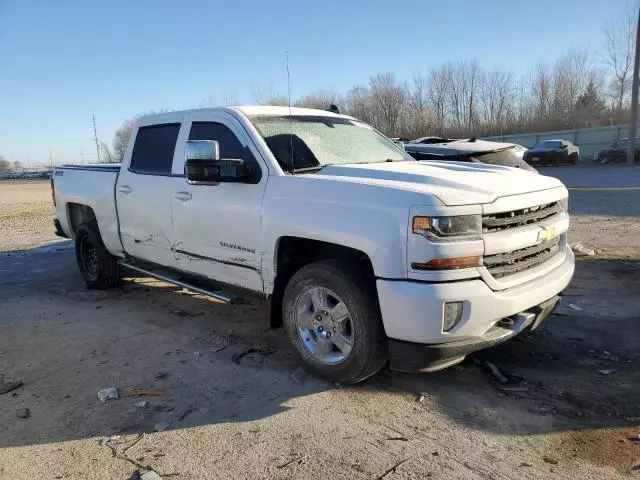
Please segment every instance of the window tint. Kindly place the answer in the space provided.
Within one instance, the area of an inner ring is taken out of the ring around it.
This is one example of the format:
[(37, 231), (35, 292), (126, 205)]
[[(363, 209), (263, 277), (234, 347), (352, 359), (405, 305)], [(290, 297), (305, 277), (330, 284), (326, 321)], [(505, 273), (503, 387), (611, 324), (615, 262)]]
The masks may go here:
[(131, 158), (130, 170), (139, 173), (146, 174), (167, 175), (171, 175), (173, 157), (177, 139), (180, 128), (180, 124), (163, 124), (158, 125), (142, 127), (138, 130)]
[(226, 126), (220, 123), (212, 122), (193, 122), (188, 140), (214, 140), (218, 142), (219, 146), (220, 159), (244, 159), (244, 170), (246, 174), (246, 181), (249, 183), (259, 183), (261, 176), (261, 169), (257, 161), (251, 152), (248, 147), (243, 146), (234, 133)]

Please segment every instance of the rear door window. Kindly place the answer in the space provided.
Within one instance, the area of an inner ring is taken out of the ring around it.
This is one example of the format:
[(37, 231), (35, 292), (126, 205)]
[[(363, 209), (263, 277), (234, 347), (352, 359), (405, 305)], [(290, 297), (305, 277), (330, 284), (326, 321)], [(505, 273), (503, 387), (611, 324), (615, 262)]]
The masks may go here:
[(129, 169), (135, 173), (155, 175), (163, 175), (170, 176), (172, 167), (174, 152), (180, 128), (180, 124), (176, 123), (140, 127), (137, 134), (133, 150)]
[(248, 183), (258, 183), (261, 177), (262, 171), (256, 159), (248, 147), (243, 145), (231, 129), (225, 125), (217, 122), (193, 122), (190, 131), (189, 140), (213, 140), (218, 142), (219, 146), (220, 159), (240, 159), (244, 160), (244, 168), (247, 175)]

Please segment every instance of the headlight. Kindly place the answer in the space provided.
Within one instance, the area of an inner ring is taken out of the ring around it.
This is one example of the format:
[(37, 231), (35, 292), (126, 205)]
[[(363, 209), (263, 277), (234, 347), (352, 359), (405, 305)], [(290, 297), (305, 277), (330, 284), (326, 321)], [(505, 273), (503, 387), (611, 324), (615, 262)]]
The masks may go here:
[(417, 216), (413, 218), (412, 223), (413, 233), (421, 235), (434, 242), (445, 242), (458, 241), (477, 240), (481, 239), (482, 224), (480, 215), (463, 215), (465, 216), (431, 217)]

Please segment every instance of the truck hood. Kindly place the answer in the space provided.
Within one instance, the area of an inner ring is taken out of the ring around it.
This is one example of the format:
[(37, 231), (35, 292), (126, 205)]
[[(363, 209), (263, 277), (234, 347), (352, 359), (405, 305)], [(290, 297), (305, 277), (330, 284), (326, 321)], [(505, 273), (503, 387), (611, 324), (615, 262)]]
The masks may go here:
[(551, 189), (564, 186), (559, 180), (521, 169), (494, 165), (447, 161), (403, 161), (366, 164), (340, 165), (329, 165), (312, 176), (319, 178), (374, 185), (434, 195), (447, 206), (451, 206), (490, 203), (501, 197)]

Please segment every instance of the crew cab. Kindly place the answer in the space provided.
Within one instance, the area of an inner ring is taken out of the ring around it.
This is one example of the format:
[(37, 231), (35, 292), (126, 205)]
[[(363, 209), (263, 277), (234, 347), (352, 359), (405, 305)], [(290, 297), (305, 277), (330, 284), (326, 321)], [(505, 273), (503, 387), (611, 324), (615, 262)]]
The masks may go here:
[(121, 165), (68, 166), (55, 169), (52, 183), (58, 230), (75, 241), (77, 263), (88, 288), (116, 287), (125, 268), (231, 302), (246, 292), (270, 298), (273, 326), (283, 325), (305, 368), (327, 380), (354, 383), (369, 377), (390, 361), (391, 368), (407, 371), (434, 371), (456, 364), (472, 352), (508, 340), (524, 330), (536, 328), (555, 307), (574, 273), (574, 257), (567, 243), (567, 190), (559, 180), (511, 167), (458, 162), (417, 161), (376, 130), (352, 117), (311, 109), (260, 106), (192, 110), (146, 116), (138, 121)]

